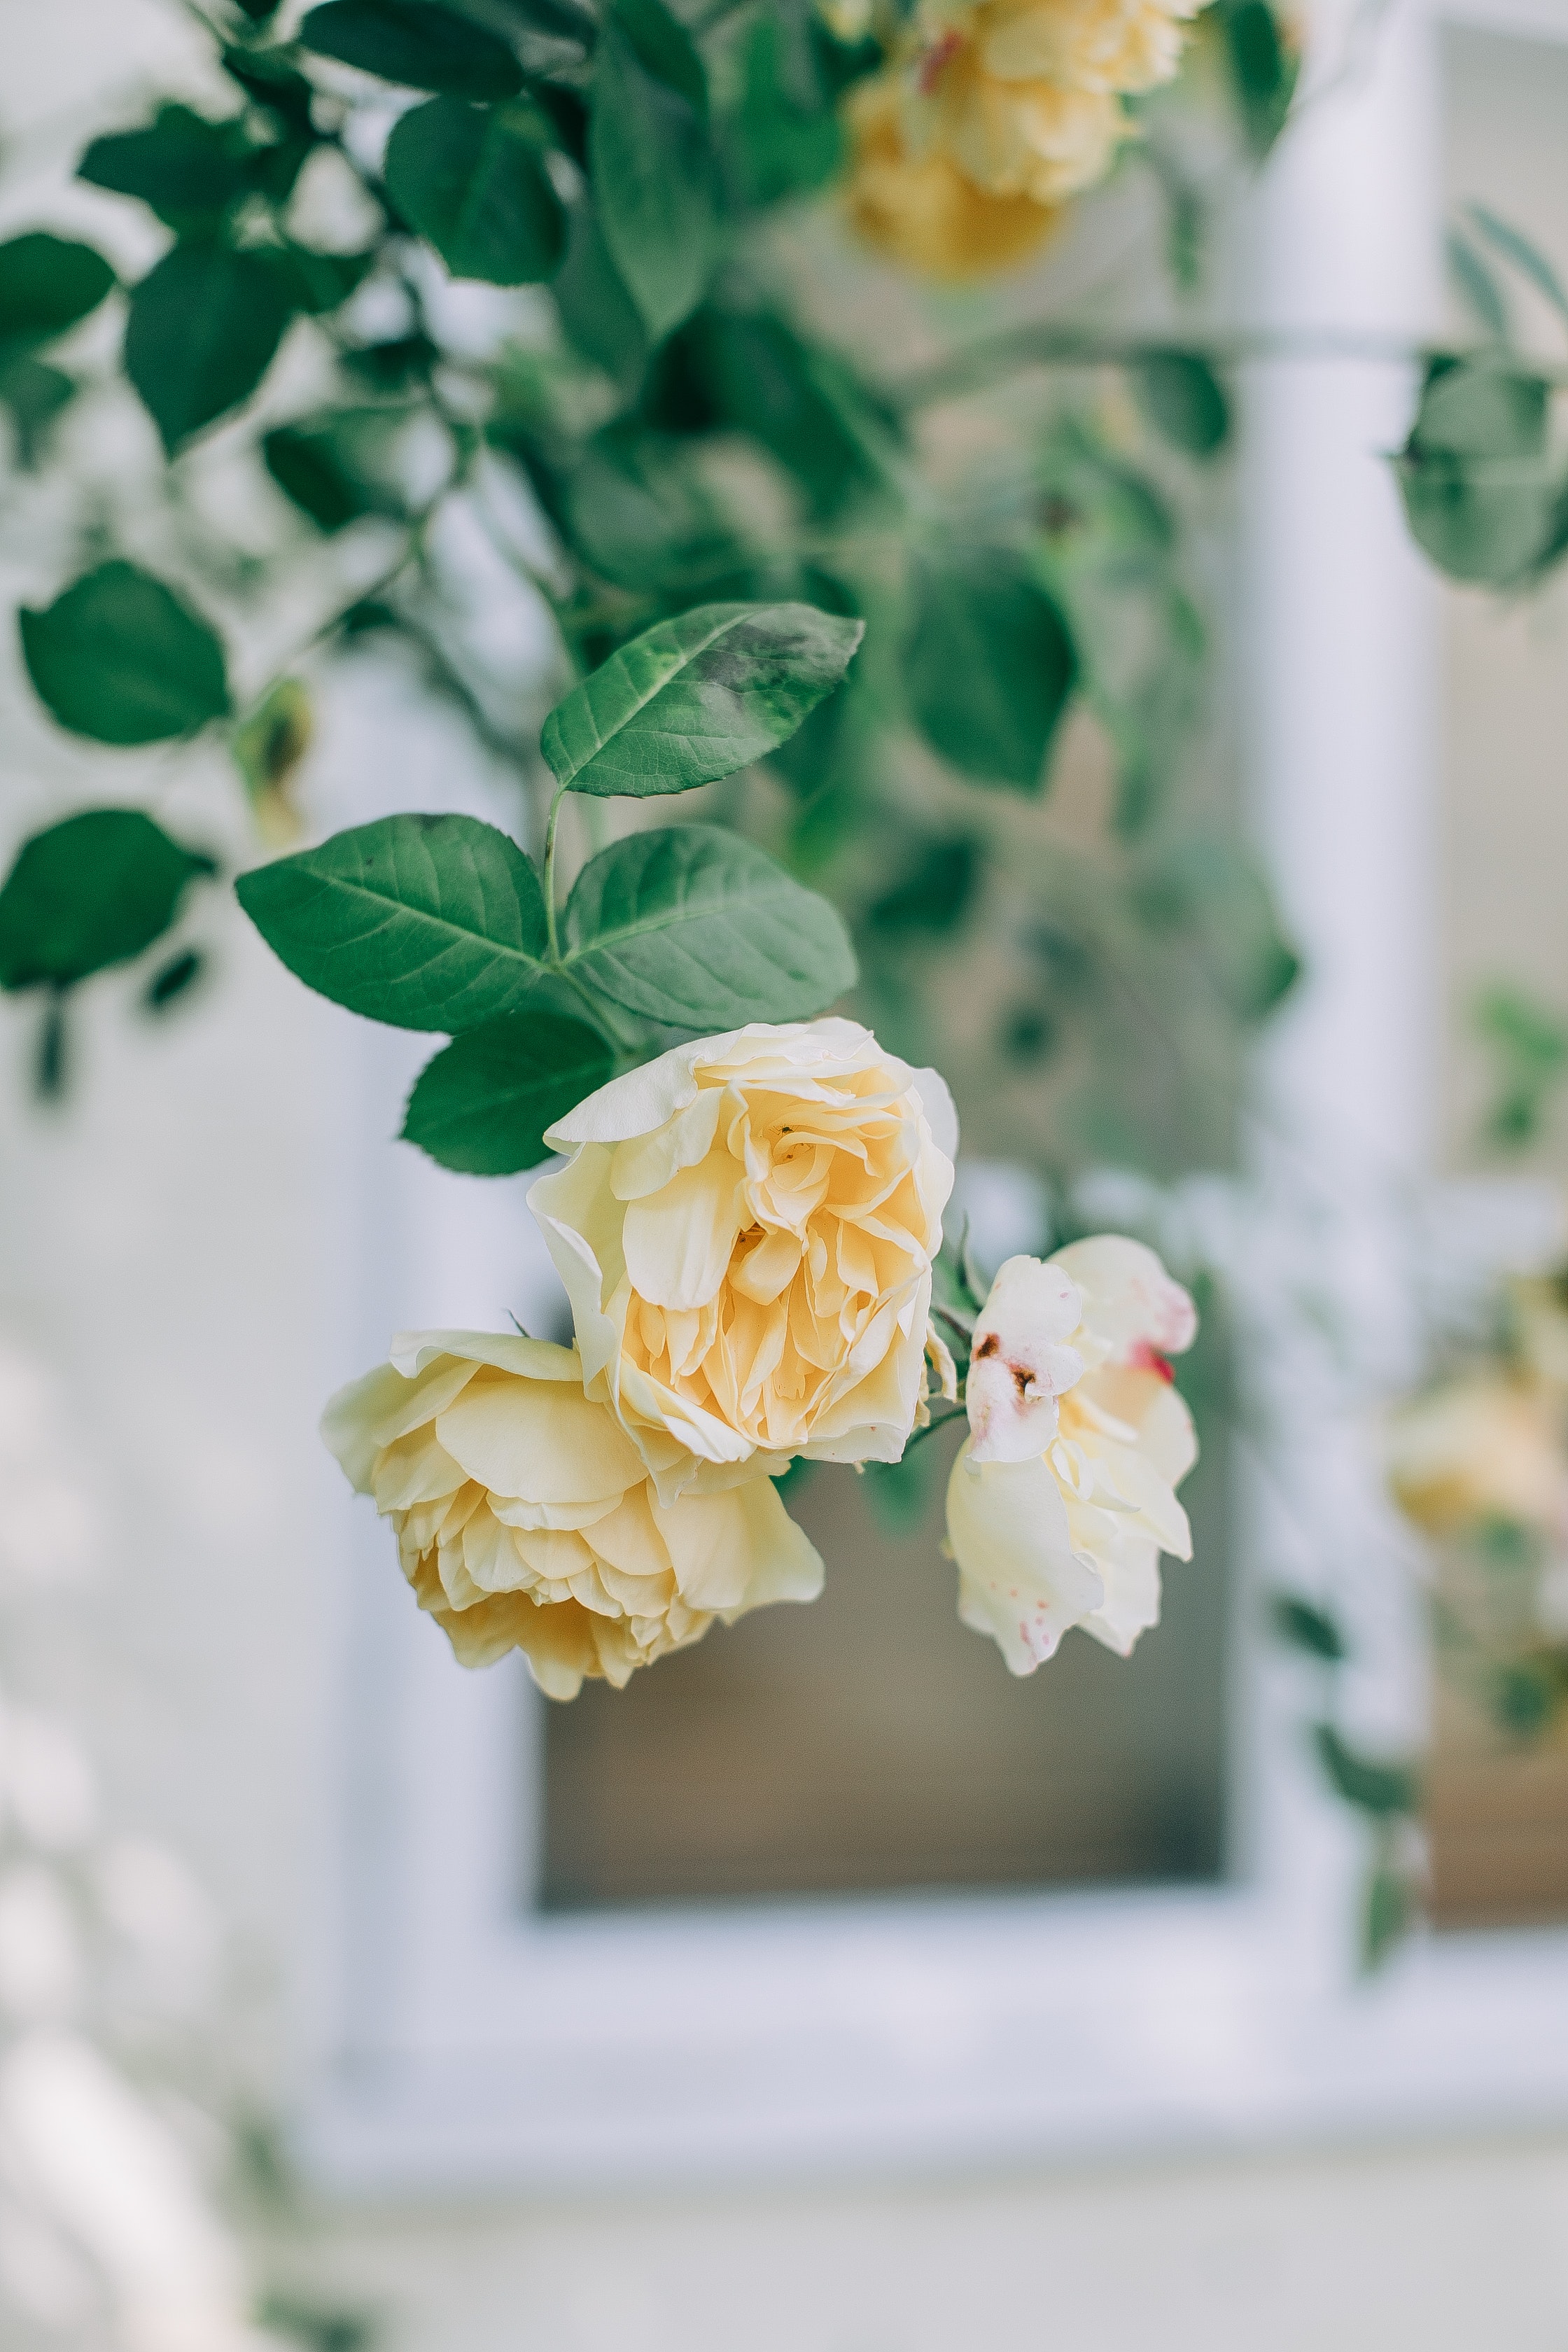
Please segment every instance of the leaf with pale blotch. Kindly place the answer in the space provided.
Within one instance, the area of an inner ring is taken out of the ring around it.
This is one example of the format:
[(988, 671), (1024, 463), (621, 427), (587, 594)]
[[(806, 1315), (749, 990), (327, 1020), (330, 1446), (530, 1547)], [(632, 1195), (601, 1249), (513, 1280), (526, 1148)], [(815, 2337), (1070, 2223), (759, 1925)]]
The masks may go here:
[(841, 681), (863, 634), (864, 623), (798, 604), (706, 605), (658, 625), (617, 651), (567, 697), (547, 719), (541, 740), (543, 755), (559, 782), (574, 791), (605, 796), (641, 796), (683, 791), (722, 777), (768, 754), (790, 737), (813, 708)]

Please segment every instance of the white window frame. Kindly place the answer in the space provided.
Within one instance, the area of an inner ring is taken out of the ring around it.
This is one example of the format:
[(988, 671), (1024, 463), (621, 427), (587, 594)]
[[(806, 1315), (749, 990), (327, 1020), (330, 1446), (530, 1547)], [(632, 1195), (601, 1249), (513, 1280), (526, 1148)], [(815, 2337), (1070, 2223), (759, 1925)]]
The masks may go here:
[[(1322, 1789), (1305, 1748), (1303, 1673), (1257, 1636), (1258, 1577), (1238, 1573), (1234, 1876), (1216, 1888), (864, 1901), (575, 1917), (539, 1916), (525, 1905), (542, 1708), (519, 1664), (465, 1675), (412, 1608), (363, 1503), (342, 1523), (355, 1568), (339, 1626), (343, 1666), (325, 1928), (310, 1997), (313, 2057), (300, 2142), (316, 2177), (342, 2190), (391, 2192), (907, 2168), (1565, 2120), (1568, 2103), (1568, 1933), (1421, 1937), (1372, 1986), (1353, 1982), (1353, 1908), (1361, 1836)], [(1289, 363), (1254, 370), (1247, 398), (1251, 766), (1263, 781), (1258, 816), (1311, 977), (1269, 1046), (1265, 1097), (1334, 1176), (1333, 1277), (1397, 1355), (1405, 1308), (1392, 1263), (1395, 1179), (1430, 1164), (1437, 600), (1369, 454), (1394, 445), (1409, 415), (1410, 375), (1398, 366)], [(1564, 0), (1397, 0), (1369, 68), (1292, 133), (1268, 178), (1252, 272), (1262, 321), (1290, 329), (1428, 331), (1437, 318), (1438, 30), (1445, 21), (1568, 40)], [(1354, 1420), (1330, 1402), (1299, 1434), (1318, 1542), (1389, 1555), (1390, 1532)], [(512, 1187), (431, 1206), (430, 1177), (404, 1174), (379, 1250), (447, 1252), (437, 1322), (464, 1319), (458, 1296), (519, 1200)], [(1361, 1696), (1372, 1723), (1409, 1727), (1422, 1660), (1389, 1575)], [(1243, 1496), (1251, 1555), (1277, 1566), (1302, 1528), (1256, 1484)], [(1286, 1162), (1260, 1145), (1258, 1172), (1269, 1184)]]

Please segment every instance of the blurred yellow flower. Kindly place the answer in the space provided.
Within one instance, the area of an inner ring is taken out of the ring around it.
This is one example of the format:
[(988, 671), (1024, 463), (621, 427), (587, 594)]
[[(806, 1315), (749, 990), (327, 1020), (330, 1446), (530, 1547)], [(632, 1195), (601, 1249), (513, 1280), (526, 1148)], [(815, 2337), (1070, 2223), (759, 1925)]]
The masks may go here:
[(1506, 1520), (1568, 1538), (1568, 1457), (1564, 1456), (1562, 1402), (1542, 1385), (1487, 1370), (1456, 1381), (1410, 1402), (1391, 1419), (1386, 1456), (1391, 1486), (1403, 1510), (1429, 1534), (1445, 1535), (1490, 1520)]
[(1056, 214), (1024, 196), (988, 196), (942, 151), (911, 152), (905, 121), (903, 93), (893, 76), (881, 76), (861, 84), (851, 93), (847, 110), (855, 153), (845, 197), (851, 223), (868, 244), (907, 267), (941, 278), (960, 278), (1020, 264), (1042, 245), (1055, 226)]
[(542, 1690), (558, 1700), (574, 1697), (584, 1678), (604, 1677), (619, 1688), (637, 1668), (765, 1602), (814, 1600), (822, 1588), (823, 1564), (763, 1475), (714, 1494), (661, 1501), (637, 1452), (605, 1405), (584, 1397), (576, 1351), (521, 1337), (456, 1332), (405, 1335), (395, 1343), (392, 1361), (339, 1392), (323, 1415), (323, 1436), (353, 1482), (395, 1526), (404, 1570), (419, 1602), (446, 1631), (460, 1663), (477, 1667), (521, 1648)]
[(1179, 66), (1186, 20), (1196, 14), (1199, 0), (923, 0), (906, 45), (886, 72), (853, 93), (848, 114), (857, 147), (847, 192), (850, 215), (863, 235), (884, 250), (936, 274), (964, 275), (1021, 260), (1044, 239), (1055, 208), (1102, 180), (1133, 126), (1121, 100), (1172, 78)]
[(931, 1271), (952, 1182), (957, 1125), (943, 1081), (886, 1055), (868, 1030), (841, 1018), (778, 1026), (759, 1024), (677, 1047), (597, 1091), (551, 1130), (546, 1140), (573, 1155), (566, 1168), (536, 1182), (528, 1196), (571, 1299), (587, 1398), (609, 1407), (668, 1503), (689, 1487), (710, 1492), (801, 1454), (835, 1461), (899, 1460), (923, 1399)]
[(1147, 1247), (1119, 1236), (1100, 1236), (1069, 1245), (1047, 1262), (1015, 1257), (1001, 1267), (975, 1330), (966, 1395), (972, 1433), (955, 1462), (946, 1498), (949, 1541), (960, 1570), (959, 1614), (966, 1625), (994, 1637), (1014, 1675), (1032, 1674), (1076, 1624), (1123, 1656), (1160, 1615), (1160, 1552), (1191, 1557), (1190, 1528), (1173, 1491), (1197, 1457), (1192, 1418), (1172, 1382), (1168, 1356), (1190, 1346), (1197, 1326), (1192, 1299)]

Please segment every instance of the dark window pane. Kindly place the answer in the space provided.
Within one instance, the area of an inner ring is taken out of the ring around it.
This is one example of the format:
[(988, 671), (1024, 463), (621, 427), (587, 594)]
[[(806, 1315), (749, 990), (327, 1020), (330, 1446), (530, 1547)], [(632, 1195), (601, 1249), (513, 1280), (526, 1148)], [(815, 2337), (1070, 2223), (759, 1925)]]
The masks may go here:
[(641, 1675), (621, 1694), (592, 1684), (571, 1705), (546, 1706), (546, 1816), (542, 1903), (555, 1909), (905, 1889), (1214, 1879), (1221, 1870), (1226, 1603), (1222, 1509), (1226, 1465), (1214, 1442), (1185, 1491), (1198, 1543), (1194, 1564), (1167, 1563), (1165, 1621), (1125, 1664), (1079, 1633), (1030, 1681), (1014, 1681), (993, 1644), (957, 1623), (954, 1567), (940, 1556), (941, 1492), (951, 1442), (942, 1440), (927, 1525), (918, 1540), (884, 1536), (853, 1471), (821, 1469), (789, 1503), (828, 1562), (827, 1593), (814, 1606), (765, 1609)]

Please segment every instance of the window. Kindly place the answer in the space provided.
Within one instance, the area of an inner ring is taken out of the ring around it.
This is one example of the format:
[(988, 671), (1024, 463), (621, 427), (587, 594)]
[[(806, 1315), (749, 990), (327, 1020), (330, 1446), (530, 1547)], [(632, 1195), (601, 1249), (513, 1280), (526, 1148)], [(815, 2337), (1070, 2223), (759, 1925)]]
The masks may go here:
[(993, 1648), (956, 1622), (954, 1569), (940, 1556), (942, 1496), (953, 1444), (943, 1441), (918, 1538), (887, 1535), (853, 1471), (820, 1469), (790, 1505), (829, 1563), (827, 1591), (811, 1609), (762, 1612), (615, 1693), (593, 1685), (569, 1707), (545, 1710), (542, 1901), (549, 1909), (912, 1889), (1215, 1882), (1224, 1866), (1225, 1465), (1210, 1449), (1200, 1493), (1194, 1563), (1172, 1570), (1176, 1597), (1163, 1633), (1124, 1665), (1081, 1636), (1068, 1641), (1048, 1674), (1015, 1682)]
[[(1233, 1578), (1188, 1583), (1183, 1605), (1213, 1678), (1224, 1617), (1232, 1664), (1195, 1746), (1171, 1727), (1195, 1670), (1167, 1634), (1131, 1672), (1070, 1657), (997, 1711), (987, 1750), (954, 1785), (952, 1721), (989, 1657), (945, 1658), (949, 1571), (931, 1563), (889, 1726), (837, 1724), (802, 1758), (792, 1714), (767, 1721), (774, 1677), (826, 1675), (813, 1644), (852, 1639), (890, 1566), (797, 1623), (763, 1622), (659, 1669), (629, 1701), (548, 1718), (518, 1671), (464, 1677), (408, 1606), (369, 1516), (341, 1506), (353, 1570), (341, 1646), (351, 1706), (334, 1839), (337, 1927), (316, 1988), (320, 2060), (305, 2143), (324, 2175), (362, 2187), (561, 2183), (874, 2164), (881, 2168), (1534, 2118), (1568, 2114), (1562, 1933), (1431, 1938), (1369, 1993), (1349, 1982), (1357, 1835), (1319, 1785), (1302, 1734), (1307, 1693), (1260, 1639), (1259, 1586), (1305, 1558), (1354, 1562), (1370, 1633), (1358, 1697), (1376, 1723), (1413, 1721), (1423, 1661), (1387, 1559), (1391, 1527), (1354, 1414), (1302, 1378), (1285, 1499), (1236, 1465)], [(1436, 592), (1405, 538), (1383, 459), (1409, 418), (1405, 370), (1296, 362), (1251, 372), (1246, 654), (1257, 820), (1274, 856), (1312, 977), (1269, 1044), (1256, 1161), (1268, 1213), (1313, 1220), (1320, 1276), (1354, 1307), (1375, 1370), (1399, 1374), (1403, 1172), (1429, 1167), (1439, 1043), (1428, 1031), (1435, 953)], [(1369, 68), (1293, 131), (1270, 178), (1259, 229), (1266, 324), (1424, 333), (1437, 305), (1439, 63), (1429, 21), (1408, 10), (1385, 19)], [(343, 1246), (402, 1269), (407, 1320), (489, 1322), (526, 1297), (520, 1187), (463, 1187), (400, 1161), (389, 1236), (368, 1239), (345, 1211)], [(1087, 1781), (1103, 1734), (1093, 1803), (995, 1802), (996, 1787), (1066, 1756)], [(809, 1859), (792, 1775), (809, 1768), (838, 1843)], [(936, 1790), (916, 1836), (890, 1841), (886, 1807), (900, 1775)], [(750, 1759), (739, 1787), (712, 1760), (724, 1709), (746, 1714)], [(710, 1711), (684, 1754), (669, 1725), (683, 1674)], [(1252, 1278), (1264, 1303), (1279, 1279), (1265, 1227)], [(385, 1291), (353, 1360), (384, 1343)], [(1255, 1352), (1239, 1377), (1266, 1387), (1282, 1366)], [(922, 1690), (941, 1689), (919, 1744), (908, 1738)], [(898, 1899), (866, 1891), (879, 1851)], [(1236, 1872), (1215, 1876), (1225, 1813)], [(605, 1799), (635, 1773), (643, 1795)]]

